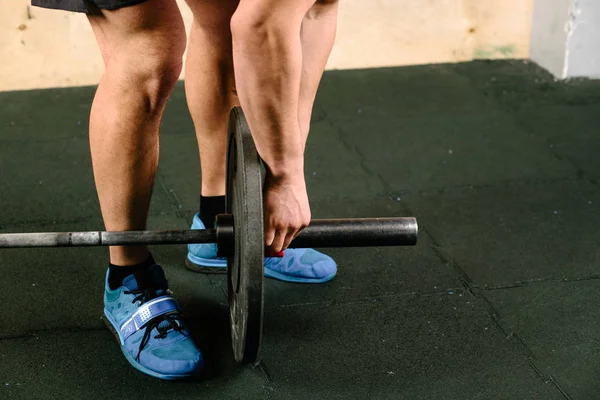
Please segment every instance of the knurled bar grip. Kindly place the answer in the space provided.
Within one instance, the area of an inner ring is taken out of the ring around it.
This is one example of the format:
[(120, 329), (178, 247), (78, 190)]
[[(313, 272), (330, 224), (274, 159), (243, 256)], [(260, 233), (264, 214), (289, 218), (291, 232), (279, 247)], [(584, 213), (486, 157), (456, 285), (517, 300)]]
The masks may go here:
[[(418, 230), (416, 219), (411, 217), (398, 218), (329, 219), (314, 220), (292, 241), (291, 248), (322, 247), (355, 247), (378, 246), (403, 246), (416, 244)], [(202, 243), (217, 243), (217, 229), (193, 230), (145, 231), (106, 232), (57, 232), (35, 233), (12, 233), (0, 234), (0, 248), (55, 247), (115, 246), (132, 245), (156, 245)]]
[(16, 233), (0, 234), (0, 248), (50, 247), (75, 247), (98, 246), (143, 245), (181, 244), (194, 243), (216, 243), (216, 229), (208, 229), (206, 230), (184, 230), (162, 231), (136, 231), (114, 232), (59, 232), (37, 233)]

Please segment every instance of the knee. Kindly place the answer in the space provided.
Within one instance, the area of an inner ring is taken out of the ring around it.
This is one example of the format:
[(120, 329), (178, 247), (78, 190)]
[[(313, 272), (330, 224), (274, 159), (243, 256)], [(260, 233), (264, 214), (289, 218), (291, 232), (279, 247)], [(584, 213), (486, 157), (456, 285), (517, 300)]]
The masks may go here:
[(155, 57), (150, 57), (146, 61), (147, 64), (143, 67), (138, 69), (138, 77), (143, 88), (153, 97), (161, 97), (168, 96), (172, 90), (180, 76), (183, 66), (182, 56), (183, 52), (174, 54), (172, 51), (166, 51), (166, 54), (158, 55)]
[(139, 60), (143, 65), (136, 67), (135, 71), (140, 88), (146, 97), (147, 111), (152, 112), (162, 109), (180, 76), (183, 66), (183, 53), (185, 49), (185, 39), (182, 44), (173, 42), (170, 48), (165, 47), (150, 55), (144, 60)]
[(111, 59), (107, 64), (107, 72), (115, 79), (123, 90), (134, 91), (144, 96), (147, 112), (152, 113), (162, 110), (181, 73), (183, 64), (183, 55), (185, 48), (185, 31), (179, 36), (172, 36), (167, 40), (159, 40), (151, 38), (141, 38), (132, 41), (132, 45), (123, 49), (122, 53)]
[(233, 14), (230, 20), (230, 30), (233, 43), (239, 42), (240, 40), (249, 39), (257, 36), (257, 29), (261, 29), (264, 28), (265, 21), (261, 19), (259, 13), (254, 10), (248, 10), (242, 5), (245, 3), (240, 3), (240, 5)]
[(276, 34), (285, 34), (292, 31), (299, 30), (302, 20), (302, 16), (281, 10), (281, 6), (278, 7), (267, 0), (250, 3), (242, 0), (230, 20), (230, 29), (234, 43), (241, 41), (247, 42), (253, 40), (260, 41), (264, 41), (266, 37)]

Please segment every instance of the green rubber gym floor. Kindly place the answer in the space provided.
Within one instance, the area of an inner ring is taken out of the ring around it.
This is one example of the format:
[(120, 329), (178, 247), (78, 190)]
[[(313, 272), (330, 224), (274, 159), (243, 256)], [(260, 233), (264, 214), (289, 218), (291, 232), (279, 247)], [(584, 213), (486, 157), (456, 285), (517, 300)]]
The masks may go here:
[[(314, 217), (417, 216), (420, 227), (419, 245), (409, 248), (327, 249), (339, 264), (339, 274), (332, 282), (314, 287), (267, 280), (262, 362), (256, 367), (235, 365), (230, 348), (225, 277), (195, 274), (184, 268), (185, 246), (153, 247), (156, 259), (165, 267), (171, 285), (186, 313), (188, 322), (208, 362), (202, 378), (194, 382), (165, 382), (143, 375), (128, 365), (101, 319), (103, 279), (108, 258), (106, 248), (0, 250), (0, 399), (462, 399), (600, 399), (600, 123), (600, 81), (557, 81), (535, 65), (522, 60), (327, 72), (318, 95), (306, 157), (306, 176)], [(0, 232), (100, 230), (102, 225), (93, 181), (87, 136), (88, 112), (94, 87), (0, 93)], [(181, 82), (170, 99), (162, 126), (161, 161), (149, 218), (150, 229), (187, 228), (197, 206), (200, 184), (195, 140)]]

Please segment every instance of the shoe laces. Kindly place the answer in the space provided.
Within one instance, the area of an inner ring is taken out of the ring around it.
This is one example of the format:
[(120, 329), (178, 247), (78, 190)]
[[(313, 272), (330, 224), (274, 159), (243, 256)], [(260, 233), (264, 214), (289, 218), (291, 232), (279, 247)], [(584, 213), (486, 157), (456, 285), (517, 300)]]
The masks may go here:
[[(139, 346), (137, 355), (135, 359), (138, 361), (141, 353), (149, 341), (152, 334), (153, 328), (157, 330), (158, 334), (153, 337), (156, 339), (162, 339), (167, 337), (167, 335), (171, 329), (177, 332), (182, 332), (183, 328), (182, 324), (179, 321), (179, 312), (172, 312), (174, 313), (165, 314), (154, 318), (146, 324), (145, 331)], [(132, 299), (132, 303), (138, 302), (139, 306), (159, 296), (164, 292), (168, 294), (172, 293), (169, 289), (159, 291), (150, 288), (146, 289), (127, 290), (122, 293), (129, 294), (137, 295)]]

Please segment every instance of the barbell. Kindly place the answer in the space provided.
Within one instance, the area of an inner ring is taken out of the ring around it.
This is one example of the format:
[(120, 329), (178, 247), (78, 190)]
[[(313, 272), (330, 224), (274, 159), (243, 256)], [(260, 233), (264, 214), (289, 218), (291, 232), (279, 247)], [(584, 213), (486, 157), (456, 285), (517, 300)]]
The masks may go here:
[[(0, 233), (0, 248), (63, 247), (188, 244), (193, 243), (216, 243), (219, 256), (227, 257), (227, 275), (232, 344), (235, 359), (239, 362), (253, 363), (257, 361), (262, 333), (264, 301), (263, 291), (264, 271), (264, 237), (262, 192), (264, 175), (262, 162), (258, 154), (247, 123), (241, 108), (235, 107), (230, 114), (227, 162), (226, 203), (226, 213), (216, 216), (215, 229), (107, 232), (100, 231), (74, 232)], [(416, 245), (418, 230), (416, 219), (412, 217), (391, 218), (315, 219), (290, 243), (290, 248), (392, 246)]]

